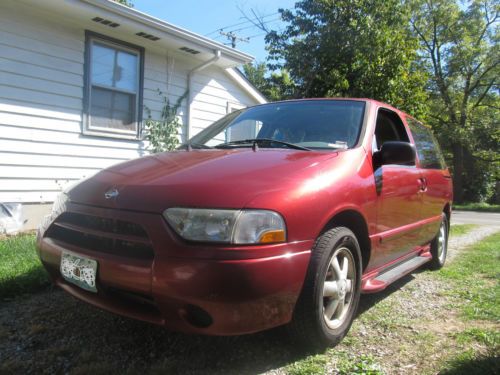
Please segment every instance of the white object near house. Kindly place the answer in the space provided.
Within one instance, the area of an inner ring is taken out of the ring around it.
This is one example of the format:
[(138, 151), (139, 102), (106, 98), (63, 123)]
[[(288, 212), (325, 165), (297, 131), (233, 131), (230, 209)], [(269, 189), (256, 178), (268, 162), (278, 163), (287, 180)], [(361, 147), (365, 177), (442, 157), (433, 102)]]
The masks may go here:
[(0, 236), (5, 234), (9, 235), (18, 233), (22, 228), (23, 224), (22, 219), (22, 204), (18, 203), (12, 203), (6, 204), (0, 203)]
[(158, 89), (167, 94), (172, 103), (188, 91), (187, 97), (182, 103), (179, 114), (182, 123), (181, 136), (185, 140), (232, 110), (266, 102), (265, 98), (243, 77), (236, 67), (253, 60), (251, 56), (184, 29), (108, 0), (1, 0), (0, 5), (0, 202), (22, 203), (26, 229), (34, 228), (63, 188), (108, 166), (147, 154), (147, 147), (141, 125), (147, 113), (144, 108), (150, 108), (153, 118), (159, 118), (163, 104)]

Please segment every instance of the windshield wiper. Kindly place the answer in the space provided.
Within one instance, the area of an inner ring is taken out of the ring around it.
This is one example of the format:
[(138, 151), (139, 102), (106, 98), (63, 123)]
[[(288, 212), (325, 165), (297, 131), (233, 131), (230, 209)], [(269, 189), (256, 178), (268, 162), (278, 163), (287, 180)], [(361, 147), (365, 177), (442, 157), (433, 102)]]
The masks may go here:
[(232, 148), (236, 146), (243, 145), (261, 145), (265, 144), (270, 145), (273, 143), (280, 145), (286, 146), (286, 147), (294, 149), (307, 151), (311, 151), (311, 149), (291, 143), (286, 142), (267, 138), (255, 138), (253, 139), (247, 139), (235, 141), (224, 143), (214, 146), (216, 148)]
[(194, 143), (187, 142), (187, 143), (182, 144), (177, 148), (180, 149), (187, 149), (185, 150), (194, 149), (211, 149), (213, 148), (204, 144)]

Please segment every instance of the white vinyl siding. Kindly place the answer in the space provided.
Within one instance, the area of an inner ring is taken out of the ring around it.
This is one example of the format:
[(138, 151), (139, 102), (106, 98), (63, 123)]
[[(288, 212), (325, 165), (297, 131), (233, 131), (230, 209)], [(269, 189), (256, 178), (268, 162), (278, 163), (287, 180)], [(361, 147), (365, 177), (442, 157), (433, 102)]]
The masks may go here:
[(215, 67), (210, 67), (194, 75), (192, 85), (192, 89), (196, 94), (194, 95), (191, 110), (191, 135), (193, 136), (215, 121), (219, 119), (228, 113), (228, 107), (241, 108), (256, 105), (256, 101), (245, 92), (222, 70)]
[[(34, 5), (12, 0), (2, 0), (0, 4), (0, 202), (14, 202), (33, 203), (52, 202), (59, 192), (69, 184), (112, 165), (148, 154), (146, 142), (142, 140), (118, 139), (84, 135), (84, 76), (85, 30), (90, 30), (102, 34), (108, 32), (106, 28), (91, 21), (83, 25), (69, 19), (59, 19), (55, 22), (52, 14), (41, 10)], [(143, 104), (149, 108), (154, 119), (159, 118), (164, 101), (157, 91), (168, 93), (171, 104), (186, 92), (188, 70), (202, 62), (180, 52), (146, 47), (144, 53)], [(246, 106), (256, 104), (221, 68), (213, 67), (196, 74), (193, 81), (192, 135), (227, 113), (228, 102)], [(134, 37), (128, 39), (117, 30), (109, 29), (109, 37), (137, 45), (142, 41)], [(182, 124), (186, 124), (186, 99), (178, 112)], [(167, 69), (167, 59), (175, 60), (172, 69)], [(143, 111), (142, 115), (144, 120), (147, 114)]]
[(7, 0), (0, 3), (0, 202), (51, 202), (66, 185), (93, 174), (103, 168), (146, 154), (144, 142), (82, 136), (83, 88), (85, 29), (70, 24), (59, 23), (55, 26), (47, 14), (14, 1)]
[[(186, 93), (187, 87), (187, 78), (188, 68), (191, 63), (170, 56), (169, 51), (158, 52), (146, 49), (145, 53), (144, 70), (144, 85), (143, 94), (145, 106), (151, 111), (151, 117), (156, 120), (160, 119), (162, 109), (164, 105), (163, 96), (168, 95), (169, 100), (172, 105), (182, 96)], [(181, 124), (186, 124), (186, 100), (182, 100), (178, 113)], [(178, 132), (183, 135), (183, 127), (181, 127)], [(147, 119), (147, 111), (145, 111), (143, 119)], [(168, 63), (168, 59), (173, 59), (173, 62)]]

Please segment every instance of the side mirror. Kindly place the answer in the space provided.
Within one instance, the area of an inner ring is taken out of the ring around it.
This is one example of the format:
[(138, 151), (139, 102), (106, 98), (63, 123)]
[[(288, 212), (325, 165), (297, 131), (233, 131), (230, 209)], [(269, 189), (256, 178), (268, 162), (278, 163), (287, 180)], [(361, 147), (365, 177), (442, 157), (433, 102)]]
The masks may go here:
[(406, 142), (394, 141), (387, 141), (389, 142), (384, 142), (380, 150), (374, 153), (373, 158), (376, 166), (389, 165), (387, 164), (410, 165), (414, 165), (416, 157), (416, 151), (415, 146), (411, 144)]

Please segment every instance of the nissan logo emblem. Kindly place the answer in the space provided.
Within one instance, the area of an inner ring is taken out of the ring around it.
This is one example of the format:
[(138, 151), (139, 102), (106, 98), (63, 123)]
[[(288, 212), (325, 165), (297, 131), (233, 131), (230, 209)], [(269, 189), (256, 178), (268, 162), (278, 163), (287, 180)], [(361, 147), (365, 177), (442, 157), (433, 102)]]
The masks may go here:
[(119, 194), (119, 191), (115, 188), (106, 191), (104, 195), (106, 199), (116, 198)]

